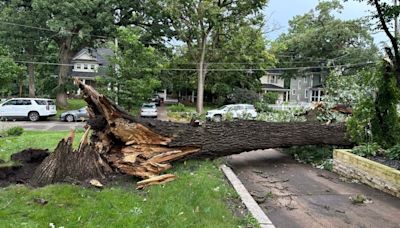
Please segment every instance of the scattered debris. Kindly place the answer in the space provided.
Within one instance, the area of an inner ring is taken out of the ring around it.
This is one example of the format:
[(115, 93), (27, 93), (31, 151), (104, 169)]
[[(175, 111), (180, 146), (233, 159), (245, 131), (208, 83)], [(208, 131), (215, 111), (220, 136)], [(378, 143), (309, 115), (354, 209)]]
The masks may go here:
[(373, 202), (372, 200), (367, 198), (365, 195), (361, 194), (356, 194), (354, 197), (352, 196), (349, 197), (349, 199), (352, 203), (352, 204), (356, 205), (363, 204), (368, 204)]
[(101, 182), (95, 179), (92, 179), (89, 181), (90, 185), (91, 185), (98, 188), (103, 188), (104, 186)]
[(48, 201), (42, 198), (34, 198), (33, 201), (38, 204), (42, 205), (46, 205), (48, 202)]

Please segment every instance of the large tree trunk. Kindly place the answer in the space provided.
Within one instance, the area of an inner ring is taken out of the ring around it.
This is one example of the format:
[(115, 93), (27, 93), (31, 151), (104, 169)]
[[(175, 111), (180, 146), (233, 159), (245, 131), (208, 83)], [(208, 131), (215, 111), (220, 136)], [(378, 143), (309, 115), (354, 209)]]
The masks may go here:
[[(307, 145), (329, 145), (348, 146), (352, 144), (345, 135), (345, 126), (341, 124), (334, 124), (328, 125), (315, 122), (273, 123), (254, 121), (240, 121), (216, 123), (207, 123), (202, 126), (194, 126), (186, 124), (140, 119), (132, 117), (108, 99), (96, 91), (91, 87), (78, 82), (88, 104), (88, 111), (90, 119), (88, 123), (93, 130), (90, 142), (90, 151), (95, 152), (99, 155), (95, 160), (100, 162), (97, 166), (92, 164), (89, 172), (86, 164), (90, 164), (89, 159), (76, 155), (67, 162), (63, 162), (65, 154), (72, 153), (66, 149), (57, 148), (55, 154), (47, 159), (37, 171), (34, 176), (35, 184), (41, 185), (65, 178), (65, 175), (53, 179), (54, 173), (63, 173), (59, 169), (65, 170), (69, 177), (75, 172), (74, 179), (87, 179), (88, 175), (81, 175), (83, 169), (87, 173), (92, 173), (93, 178), (98, 178), (104, 176), (104, 163), (108, 164), (115, 171), (145, 179), (137, 184), (139, 188), (154, 184), (163, 183), (173, 180), (175, 176), (170, 174), (160, 175), (171, 167), (171, 162), (183, 159), (194, 158), (215, 158), (257, 149), (280, 148), (285, 147)], [(77, 160), (70, 168), (64, 164), (70, 164)], [(56, 155), (61, 152), (64, 156)]]
[(196, 105), (196, 109), (197, 113), (202, 113), (203, 111), (204, 91), (205, 83), (205, 79), (207, 72), (207, 64), (205, 63), (206, 45), (206, 41), (207, 43), (206, 37), (204, 37), (201, 43), (202, 43), (200, 52), (200, 60), (198, 66), (198, 79), (197, 92)]
[(58, 81), (58, 88), (56, 98), (57, 105), (61, 107), (65, 107), (68, 105), (66, 92), (65, 90), (65, 86), (70, 67), (69, 64), (70, 64), (71, 52), (71, 44), (72, 40), (70, 36), (60, 42), (59, 61), (60, 63)]
[(28, 69), (29, 85), (29, 97), (34, 98), (36, 96), (35, 81), (34, 68), (34, 64), (32, 63), (28, 63)]

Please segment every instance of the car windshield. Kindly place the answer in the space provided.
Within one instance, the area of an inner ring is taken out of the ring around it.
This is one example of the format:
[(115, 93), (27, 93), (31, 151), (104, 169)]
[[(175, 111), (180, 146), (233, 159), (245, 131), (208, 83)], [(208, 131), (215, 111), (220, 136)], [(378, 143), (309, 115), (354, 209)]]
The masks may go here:
[(225, 105), (219, 108), (218, 109), (218, 110), (222, 110), (226, 108), (228, 106)]
[(142, 108), (155, 108), (155, 105), (153, 104), (144, 104), (143, 103)]

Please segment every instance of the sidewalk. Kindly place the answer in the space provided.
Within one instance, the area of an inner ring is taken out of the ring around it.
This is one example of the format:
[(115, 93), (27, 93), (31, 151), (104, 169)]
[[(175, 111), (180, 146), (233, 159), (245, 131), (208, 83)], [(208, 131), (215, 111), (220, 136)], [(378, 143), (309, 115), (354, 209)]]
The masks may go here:
[[(327, 171), (314, 168), (308, 165), (300, 164), (289, 157), (275, 150), (261, 150), (232, 156), (228, 159), (228, 163), (253, 197), (258, 203), (276, 227), (386, 227), (400, 227), (400, 199), (391, 196), (361, 184), (347, 182), (342, 178), (335, 174)], [(355, 206), (349, 198), (358, 194), (364, 194), (372, 202)]]

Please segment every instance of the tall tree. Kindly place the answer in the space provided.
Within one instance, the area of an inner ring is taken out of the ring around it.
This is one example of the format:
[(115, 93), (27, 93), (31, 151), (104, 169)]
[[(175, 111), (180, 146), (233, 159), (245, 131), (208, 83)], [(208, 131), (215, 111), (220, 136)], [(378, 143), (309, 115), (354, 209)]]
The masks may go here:
[(169, 20), (172, 27), (172, 31), (176, 39), (185, 43), (193, 61), (197, 63), (197, 101), (196, 106), (197, 112), (202, 112), (203, 108), (203, 99), (204, 95), (205, 79), (208, 72), (209, 65), (208, 63), (210, 58), (218, 47), (221, 37), (229, 37), (232, 32), (236, 30), (242, 25), (250, 23), (254, 18), (259, 17), (262, 7), (266, 4), (267, 0), (253, 0), (249, 1), (229, 0), (168, 0), (166, 1), (159, 1), (158, 4), (163, 9), (163, 13)]
[(0, 12), (0, 24), (1, 28), (0, 37), (2, 44), (8, 46), (13, 55), (14, 59), (26, 62), (28, 74), (29, 96), (34, 98), (36, 94), (35, 79), (35, 66), (33, 62), (43, 60), (42, 49), (47, 43), (47, 38), (50, 34), (49, 31), (39, 30), (36, 27), (44, 26), (45, 22), (44, 18), (42, 14), (32, 9), (32, 1), (28, 0), (12, 0), (10, 1), (2, 1)]
[(150, 98), (161, 83), (158, 77), (165, 61), (161, 53), (154, 48), (145, 46), (140, 40), (140, 33), (138, 29), (120, 27), (117, 32), (118, 41), (118, 47), (114, 47), (116, 55), (110, 60), (114, 63), (110, 67), (110, 77), (103, 78), (99, 78), (99, 82), (103, 85), (101, 91), (103, 92), (115, 100), (117, 100), (120, 105), (129, 110)]
[(1, 96), (5, 96), (13, 94), (13, 90), (9, 89), (13, 87), (10, 85), (17, 83), (21, 86), (20, 80), (24, 70), (25, 70), (24, 67), (20, 66), (14, 62), (9, 52), (6, 48), (0, 47), (0, 94)]
[(46, 28), (54, 32), (51, 38), (58, 46), (59, 70), (57, 92), (56, 99), (59, 106), (67, 106), (67, 98), (65, 88), (67, 77), (70, 67), (70, 61), (74, 53), (82, 48), (88, 46), (93, 46), (93, 43), (106, 40), (108, 35), (113, 31), (113, 25), (115, 20), (112, 1), (94, 0), (76, 0), (68, 1), (46, 0), (32, 0), (32, 8), (46, 17), (45, 24)]
[(289, 28), (287, 33), (282, 35), (277, 41), (276, 46), (276, 52), (280, 61), (279, 65), (283, 67), (317, 66), (315, 68), (348, 64), (365, 63), (376, 60), (378, 56), (378, 50), (374, 43), (367, 26), (362, 20), (343, 20), (336, 17), (335, 13), (341, 12), (342, 6), (338, 0), (333, 0), (329, 1), (323, 1), (318, 4), (315, 9), (303, 15), (294, 17), (289, 23)]
[(379, 0), (354, 0), (360, 2), (364, 2), (370, 5), (375, 8), (375, 12), (372, 16), (378, 20), (377, 28), (383, 30), (387, 37), (389, 38), (391, 46), (391, 50), (386, 48), (386, 52), (391, 63), (393, 72), (396, 74), (396, 79), (397, 85), (400, 89), (400, 57), (399, 42), (398, 44), (399, 39), (398, 35), (400, 31), (394, 31), (394, 34), (390, 31), (396, 29), (393, 22), (397, 19), (400, 14), (400, 6), (396, 5), (390, 5), (389, 3)]

